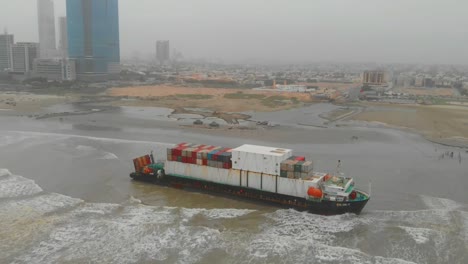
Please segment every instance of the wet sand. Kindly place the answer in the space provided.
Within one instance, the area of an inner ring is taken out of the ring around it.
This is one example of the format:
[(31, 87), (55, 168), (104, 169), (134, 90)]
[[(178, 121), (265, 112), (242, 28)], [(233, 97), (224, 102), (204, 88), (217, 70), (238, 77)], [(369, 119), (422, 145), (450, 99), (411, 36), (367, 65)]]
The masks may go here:
[(417, 105), (408, 106), (385, 104), (369, 104), (363, 112), (354, 115), (349, 119), (370, 122), (379, 122), (387, 125), (411, 130), (424, 136), (433, 141), (460, 143), (468, 146), (468, 107), (463, 106), (441, 105), (433, 105), (429, 106)]

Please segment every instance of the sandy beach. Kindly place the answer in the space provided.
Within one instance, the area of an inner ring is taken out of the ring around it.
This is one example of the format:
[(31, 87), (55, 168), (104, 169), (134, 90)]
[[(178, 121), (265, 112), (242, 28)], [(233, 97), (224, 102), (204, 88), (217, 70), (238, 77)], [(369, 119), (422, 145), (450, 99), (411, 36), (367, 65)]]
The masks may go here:
[(64, 96), (36, 94), (23, 92), (0, 92), (0, 109), (13, 110), (17, 112), (26, 113), (31, 113), (39, 111), (44, 108), (50, 106), (57, 104), (64, 103), (70, 103), (78, 100), (77, 96)]
[(162, 106), (172, 108), (188, 107), (193, 108), (206, 108), (214, 111), (227, 112), (260, 111), (271, 111), (282, 110), (301, 106), (302, 103), (309, 103), (313, 101), (308, 93), (277, 92), (250, 90), (252, 89), (196, 88), (173, 86), (138, 86), (140, 87), (113, 88), (108, 90), (107, 95), (118, 98), (133, 98), (138, 100), (115, 101), (113, 105), (140, 106)]

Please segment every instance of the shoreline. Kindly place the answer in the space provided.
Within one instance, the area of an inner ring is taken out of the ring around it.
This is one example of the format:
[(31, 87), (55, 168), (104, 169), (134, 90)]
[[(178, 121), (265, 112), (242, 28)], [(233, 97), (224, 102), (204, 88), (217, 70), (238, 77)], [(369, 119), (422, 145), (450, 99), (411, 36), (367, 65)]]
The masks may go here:
[[(371, 104), (354, 105), (344, 104), (333, 104), (337, 109), (316, 114), (324, 122), (318, 123), (311, 123), (298, 121), (294, 124), (278, 124), (282, 127), (287, 127), (291, 125), (320, 129), (335, 127), (373, 127), (399, 130), (419, 135), (429, 142), (446, 146), (462, 148), (468, 148), (468, 138), (457, 134), (450, 135), (450, 131), (443, 131), (448, 136), (442, 137), (434, 137), (442, 132), (435, 127), (425, 127), (426, 129), (401, 125), (405, 120), (408, 110), (417, 111), (428, 109), (432, 111), (452, 111), (456, 113), (466, 110), (464, 108), (449, 106), (410, 106), (382, 104)], [(86, 116), (119, 108), (121, 108), (114, 103), (122, 99), (99, 95), (90, 96), (86, 95), (74, 95), (70, 94), (58, 96), (19, 92), (0, 92), (0, 114), (8, 116), (26, 116), (37, 119), (56, 119), (61, 120), (75, 116)], [(262, 131), (269, 130), (275, 126), (270, 126), (270, 120), (260, 122), (252, 120), (252, 115), (241, 112), (221, 112), (208, 108), (177, 107), (171, 108), (163, 105), (151, 104), (132, 107), (148, 108), (161, 107), (170, 109), (171, 113), (165, 116), (170, 123), (170, 115), (199, 115), (203, 121), (203, 125), (175, 123), (169, 127), (178, 127), (182, 129), (189, 129), (199, 131), (212, 131), (217, 130), (219, 135), (221, 131)], [(48, 112), (44, 110), (58, 105), (77, 107), (75, 111)], [(208, 123), (214, 119), (224, 120), (227, 124), (220, 124), (220, 128), (210, 127)], [(391, 122), (386, 122), (385, 116), (400, 111), (402, 112)], [(2, 107), (1, 102), (12, 101), (5, 98), (15, 98), (16, 105), (7, 104), (8, 108)], [(288, 111), (280, 108), (265, 112), (257, 111), (261, 113)], [(176, 117), (180, 120), (195, 121), (199, 118), (184, 118)], [(301, 109), (304, 105), (297, 105), (295, 109)], [(250, 125), (241, 125), (242, 122), (250, 122)], [(371, 115), (365, 118), (361, 115)], [(138, 105), (143, 102), (136, 101)], [(398, 121), (398, 117), (404, 121)], [(466, 108), (468, 114), (468, 107)]]

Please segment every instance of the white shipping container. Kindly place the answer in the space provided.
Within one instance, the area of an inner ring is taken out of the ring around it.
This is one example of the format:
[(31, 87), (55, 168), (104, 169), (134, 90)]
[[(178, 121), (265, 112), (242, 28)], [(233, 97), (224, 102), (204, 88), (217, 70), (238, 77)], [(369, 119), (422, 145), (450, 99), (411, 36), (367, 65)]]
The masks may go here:
[(241, 186), (249, 188), (267, 191), (275, 193), (276, 191), (276, 180), (278, 180), (278, 191), (280, 184), (280, 177), (276, 176), (248, 171), (242, 171), (242, 177), (240, 170), (232, 169), (227, 169), (210, 167), (171, 161), (166, 161), (165, 169), (166, 174), (188, 177), (189, 178), (194, 178), (207, 181), (235, 186)]
[(281, 162), (292, 156), (292, 150), (288, 149), (275, 148), (262, 146), (250, 145), (243, 145), (239, 147), (232, 150), (232, 164), (234, 169), (243, 170), (267, 174), (275, 175), (279, 175), (280, 171), (280, 166)]
[(275, 193), (276, 191), (277, 185), (276, 181), (278, 180), (278, 187), (279, 185), (279, 181), (280, 177), (275, 175), (262, 174), (262, 190), (271, 192)]
[(191, 178), (196, 178), (202, 180), (231, 185), (239, 186), (240, 180), (240, 171), (231, 169), (216, 168), (207, 166), (202, 166), (194, 164), (190, 164), (178, 162), (167, 161), (165, 165), (165, 170), (166, 174), (178, 175)]
[(302, 198), (307, 198), (307, 192), (309, 188), (309, 187), (313, 187), (317, 188), (318, 186), (318, 181), (305, 180), (299, 179), (292, 179), (280, 177), (278, 179), (278, 193)]
[(280, 178), (276, 175), (272, 175), (255, 172), (249, 171), (242, 171), (242, 186), (255, 189), (272, 192), (275, 193), (276, 191), (276, 177)]

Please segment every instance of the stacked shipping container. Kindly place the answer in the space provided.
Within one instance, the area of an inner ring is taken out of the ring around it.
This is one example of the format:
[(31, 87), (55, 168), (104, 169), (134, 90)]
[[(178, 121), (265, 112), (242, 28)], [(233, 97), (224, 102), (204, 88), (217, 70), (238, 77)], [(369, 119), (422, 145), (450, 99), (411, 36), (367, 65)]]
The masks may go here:
[(150, 155), (146, 155), (141, 157), (140, 157), (133, 160), (134, 166), (136, 172), (142, 172), (143, 168), (148, 165), (152, 163), (152, 161)]
[(217, 168), (232, 169), (231, 155), (232, 157), (231, 149), (227, 148), (223, 148), (218, 146), (200, 145), (189, 143), (181, 143), (172, 148), (167, 148), (167, 160), (172, 161), (190, 164), (194, 164), (203, 166), (207, 166)]
[[(317, 187), (317, 180), (305, 179), (312, 169), (312, 162), (307, 162), (304, 157), (292, 157), (292, 151), (287, 149), (283, 149), (249, 145), (244, 145), (235, 149), (227, 149), (215, 146), (181, 143), (172, 148), (167, 150), (168, 157), (165, 166), (165, 173), (176, 176), (193, 178), (211, 182), (260, 190), (304, 198), (308, 197), (307, 191), (309, 187)], [(289, 170), (291, 173), (288, 179)]]
[(281, 163), (280, 168), (281, 166), (280, 175), (281, 177), (293, 179), (304, 179), (309, 176), (313, 169), (313, 165), (311, 161), (305, 161), (305, 158), (300, 156), (299, 157), (293, 156), (282, 162)]

